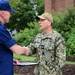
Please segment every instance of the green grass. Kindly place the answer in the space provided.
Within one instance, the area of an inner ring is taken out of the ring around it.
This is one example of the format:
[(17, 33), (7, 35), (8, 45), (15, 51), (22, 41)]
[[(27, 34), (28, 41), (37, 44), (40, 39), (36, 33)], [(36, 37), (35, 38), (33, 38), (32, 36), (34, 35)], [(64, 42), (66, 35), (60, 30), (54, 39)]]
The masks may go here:
[(22, 61), (27, 61), (36, 62), (36, 57), (29, 56), (25, 56), (17, 54), (14, 54), (14, 58), (19, 60)]
[(75, 62), (66, 61), (66, 65), (67, 64), (75, 65)]
[[(22, 55), (14, 54), (14, 58), (15, 58), (21, 61), (27, 61), (36, 62), (36, 57), (30, 56), (24, 56)], [(66, 64), (74, 64), (75, 66), (75, 62), (66, 61)]]
[[(15, 54), (14, 53), (14, 58), (15, 58), (21, 61), (27, 61), (36, 62), (36, 57), (30, 56), (26, 56)], [(66, 63), (64, 64), (75, 65), (75, 62), (66, 61)], [(18, 74), (13, 74), (16, 75)]]
[(16, 75), (18, 74), (13, 74)]

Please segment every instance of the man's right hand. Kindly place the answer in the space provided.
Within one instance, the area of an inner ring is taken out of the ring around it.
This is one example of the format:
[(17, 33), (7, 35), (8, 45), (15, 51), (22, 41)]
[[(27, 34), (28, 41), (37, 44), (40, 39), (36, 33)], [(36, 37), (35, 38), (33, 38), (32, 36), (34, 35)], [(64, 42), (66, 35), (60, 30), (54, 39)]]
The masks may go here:
[(30, 52), (30, 49), (29, 48), (24, 46), (23, 48), (25, 48), (25, 53), (24, 51), (23, 55), (28, 56)]
[(16, 44), (14, 45), (11, 47), (10, 46), (10, 50), (13, 50), (11, 51), (17, 54), (22, 54), (27, 56), (28, 54), (29, 56), (30, 50), (28, 47), (23, 46), (23, 47), (19, 45)]

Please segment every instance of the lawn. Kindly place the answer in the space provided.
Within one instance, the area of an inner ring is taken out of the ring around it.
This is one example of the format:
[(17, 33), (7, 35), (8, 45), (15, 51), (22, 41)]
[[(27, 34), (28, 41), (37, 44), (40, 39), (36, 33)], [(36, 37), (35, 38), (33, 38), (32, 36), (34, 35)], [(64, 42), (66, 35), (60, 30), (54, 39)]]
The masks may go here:
[[(75, 72), (75, 68), (74, 70), (75, 66), (74, 67), (75, 63), (75, 62), (67, 61), (66, 62), (66, 63), (63, 69), (63, 74), (65, 74), (63, 75), (68, 74), (67, 69), (71, 71), (68, 72), (72, 74), (69, 75), (73, 75), (72, 72)], [(26, 56), (15, 54), (14, 53), (14, 58), (15, 58), (21, 61), (27, 61), (36, 62), (36, 57), (32, 56)], [(16, 74), (16, 71), (14, 75), (17, 75), (19, 74)], [(70, 70), (74, 69), (73, 70), (73, 71)], [(68, 67), (68, 65), (69, 65), (69, 66)]]
[(14, 54), (14, 58), (19, 60), (22, 61), (27, 61), (36, 62), (36, 57), (32, 56), (25, 56), (17, 54)]
[(75, 65), (75, 62), (66, 61), (66, 65), (67, 64)]
[[(36, 57), (30, 56), (26, 56), (15, 54), (14, 53), (14, 58), (15, 58), (21, 61), (27, 61), (36, 62)], [(66, 61), (66, 64), (75, 64), (75, 62)]]

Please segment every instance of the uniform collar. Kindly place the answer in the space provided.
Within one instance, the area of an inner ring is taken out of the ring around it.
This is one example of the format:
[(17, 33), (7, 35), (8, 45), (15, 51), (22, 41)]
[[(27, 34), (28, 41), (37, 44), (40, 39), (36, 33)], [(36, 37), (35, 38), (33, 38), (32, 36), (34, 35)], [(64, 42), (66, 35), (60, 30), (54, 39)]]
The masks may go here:
[(43, 31), (41, 34), (42, 39), (48, 38), (52, 38), (53, 34), (55, 31), (53, 29), (52, 32), (46, 35), (45, 35)]
[(0, 25), (4, 26), (2, 22), (0, 20)]

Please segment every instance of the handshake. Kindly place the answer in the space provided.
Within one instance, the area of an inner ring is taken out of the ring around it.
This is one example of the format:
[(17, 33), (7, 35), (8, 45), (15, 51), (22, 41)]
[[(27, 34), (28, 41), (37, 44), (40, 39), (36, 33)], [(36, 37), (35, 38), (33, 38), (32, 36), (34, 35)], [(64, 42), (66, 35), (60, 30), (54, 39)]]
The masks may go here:
[(25, 51), (24, 52), (22, 55), (28, 56), (30, 52), (30, 49), (29, 48), (24, 46), (25, 47), (23, 47)]
[(11, 51), (16, 54), (21, 54), (27, 56), (29, 55), (30, 51), (31, 50), (27, 47), (23, 46), (23, 47), (19, 45), (16, 44), (11, 47), (10, 48)]
[[(28, 56), (30, 52), (30, 49), (29, 48), (24, 46), (25, 47), (23, 47), (16, 45), (17, 50), (14, 51), (13, 49), (14, 53), (23, 55)], [(13, 59), (13, 64), (15, 65), (20, 63), (19, 60), (15, 59)]]

